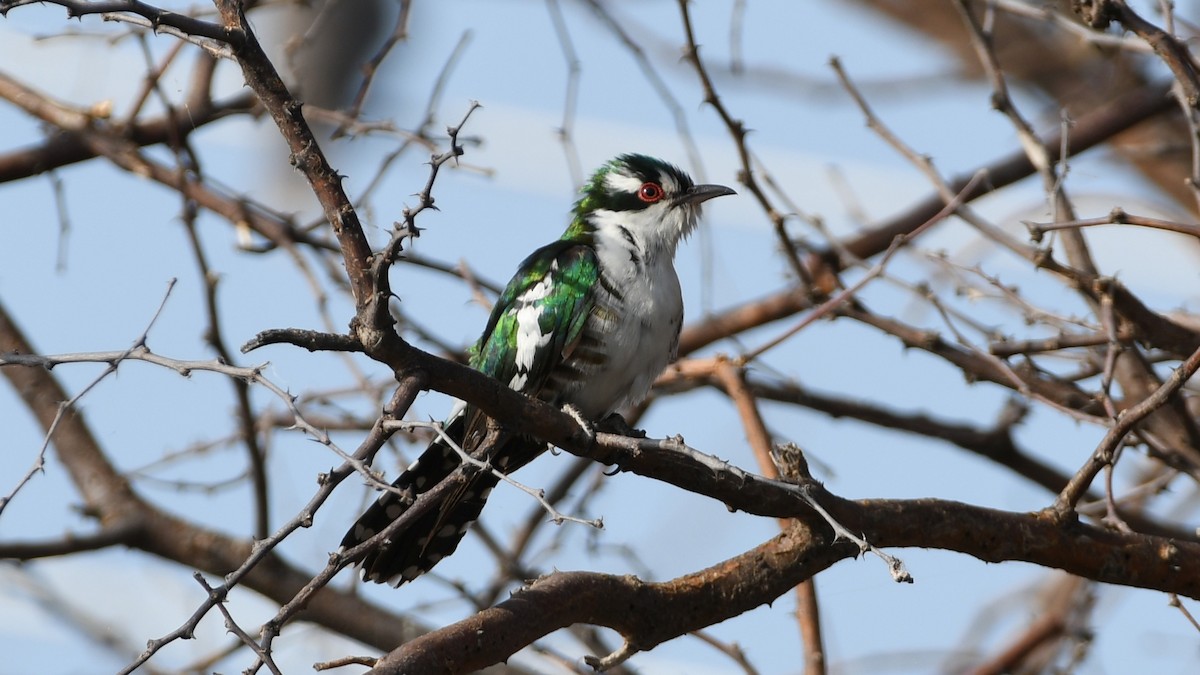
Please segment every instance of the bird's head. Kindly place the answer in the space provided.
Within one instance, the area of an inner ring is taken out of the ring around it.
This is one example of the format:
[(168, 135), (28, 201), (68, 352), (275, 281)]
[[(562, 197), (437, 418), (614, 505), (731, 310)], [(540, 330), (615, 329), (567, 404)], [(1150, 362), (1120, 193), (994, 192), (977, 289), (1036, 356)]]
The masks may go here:
[(685, 172), (670, 163), (641, 154), (625, 154), (615, 158), (596, 171), (582, 189), (582, 196), (574, 207), (575, 221), (571, 229), (597, 228), (612, 228), (621, 230), (622, 236), (636, 238), (639, 247), (651, 255), (662, 253), (673, 255), (678, 242), (689, 234), (697, 224), (702, 203), (712, 198), (736, 193), (723, 185), (695, 184)]

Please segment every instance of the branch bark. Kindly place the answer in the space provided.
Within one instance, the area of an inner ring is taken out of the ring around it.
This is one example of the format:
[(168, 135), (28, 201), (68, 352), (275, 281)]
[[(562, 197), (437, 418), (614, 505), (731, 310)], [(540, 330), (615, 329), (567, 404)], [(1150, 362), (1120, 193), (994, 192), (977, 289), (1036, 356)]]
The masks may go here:
[[(469, 671), (503, 661), (529, 643), (557, 629), (576, 623), (602, 625), (620, 632), (631, 650), (646, 650), (688, 632), (736, 616), (775, 599), (805, 579), (859, 552), (857, 546), (835, 542), (825, 525), (812, 523), (810, 514), (800, 514), (790, 529), (752, 550), (701, 571), (661, 583), (646, 582), (634, 577), (581, 572), (557, 572), (543, 577), (496, 606), (399, 647), (379, 661), (372, 673), (417, 675)], [(958, 551), (988, 562), (1019, 560), (1055, 568), (1098, 581), (1139, 586), (1164, 584), (1187, 589), (1174, 591), (1192, 598), (1200, 597), (1200, 543), (1110, 532), (1077, 522), (1060, 526), (1049, 513), (1010, 513), (942, 500), (840, 500), (825, 493), (818, 498), (837, 518), (877, 546), (934, 548)]]

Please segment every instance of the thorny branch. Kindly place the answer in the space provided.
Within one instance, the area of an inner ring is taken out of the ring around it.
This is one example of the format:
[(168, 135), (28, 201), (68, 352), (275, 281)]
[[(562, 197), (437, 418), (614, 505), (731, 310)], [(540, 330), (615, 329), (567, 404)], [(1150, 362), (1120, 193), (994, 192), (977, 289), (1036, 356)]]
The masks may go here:
[[(0, 498), (0, 515), (5, 507), (34, 476), (44, 470), (46, 452), (64, 415), (73, 414), (77, 403), (104, 379), (116, 372), (122, 361), (131, 358), (135, 358), (134, 353), (144, 351), (148, 334), (160, 316), (175, 285), (173, 278), (168, 284), (162, 300), (146, 327), (127, 350), (100, 360), (108, 364), (104, 371), (69, 400), (59, 403), (53, 420), (49, 425), (32, 467), (14, 486), (8, 495)], [(0, 366), (8, 364), (16, 364), (49, 368), (55, 363), (35, 357), (24, 357), (20, 354), (0, 352)]]
[(705, 92), (704, 101), (715, 109), (732, 136), (737, 148), (741, 164), (739, 180), (757, 200), (774, 227), (779, 244), (798, 281), (804, 283), (810, 281), (810, 275), (802, 262), (790, 235), (787, 233), (785, 216), (777, 210), (757, 181), (752, 154), (748, 148), (746, 139), (748, 131), (742, 121), (733, 117), (717, 94), (710, 76), (700, 55), (700, 48), (694, 34), (688, 0), (678, 0), (686, 40), (685, 57), (694, 67)]
[[(14, 9), (24, 5), (49, 3), (65, 7), (69, 18), (77, 18), (92, 14), (101, 14), (105, 20), (125, 21), (166, 33), (191, 41), (200, 38), (236, 46), (244, 39), (244, 35), (236, 29), (158, 8), (138, 0), (0, 0), (0, 17)], [(207, 47), (202, 41), (196, 43)]]
[[(720, 388), (739, 406), (752, 446), (762, 452), (774, 443), (760, 400), (772, 400), (954, 443), (1060, 494), (1055, 504), (1038, 513), (1009, 513), (935, 500), (845, 500), (805, 475), (798, 485), (756, 476), (687, 445), (680, 439), (631, 438), (608, 433), (582, 439), (569, 415), (523, 398), (467, 369), (411, 348), (392, 327), (388, 270), (400, 257), (404, 240), (419, 233), (415, 215), (434, 207), (432, 188), (439, 168), (463, 154), (457, 135), (476, 104), (449, 133), (449, 150), (433, 155), (428, 181), (383, 248), (373, 252), (338, 176), (306, 123), (302, 104), (291, 96), (251, 33), (241, 3), (219, 0), (221, 23), (175, 14), (138, 2), (55, 1), (71, 15), (101, 14), (201, 44), (211, 54), (196, 69), (184, 120), (157, 85), (181, 49), (147, 65), (147, 77), (127, 118), (114, 123), (98, 110), (64, 105), (0, 73), (0, 96), (61, 132), (26, 150), (0, 155), (0, 182), (98, 157), (180, 193), (188, 227), (200, 207), (254, 231), (301, 262), (299, 250), (313, 251), (355, 299), (355, 321), (347, 334), (290, 329), (263, 331), (243, 349), (273, 344), (364, 354), (391, 371), (396, 383), (378, 390), (383, 409), (354, 419), (365, 433), (353, 455), (334, 443), (325, 424), (256, 368), (162, 357), (140, 341), (128, 350), (39, 357), (29, 349), (0, 354), (6, 377), (84, 361), (117, 366), (138, 360), (186, 374), (205, 370), (270, 392), (283, 403), (285, 418), (340, 459), (309, 500), (288, 522), (268, 532), (262, 510), (258, 542), (226, 546), (234, 555), (180, 550), (162, 533), (188, 525), (168, 518), (134, 494), (101, 495), (124, 483), (114, 470), (92, 485), (76, 482), (102, 526), (97, 532), (48, 542), (0, 544), (4, 556), (28, 559), (124, 544), (225, 577), (215, 584), (198, 577), (209, 596), (177, 630), (151, 643), (127, 673), (173, 640), (189, 637), (215, 606), (260, 667), (277, 672), (274, 641), (288, 622), (311, 615), (341, 631), (327, 598), (362, 609), (327, 586), (364, 548), (336, 553), (316, 576), (288, 568), (273, 553), (281, 541), (310, 523), (335, 486), (354, 472), (379, 489), (390, 489), (370, 467), (371, 458), (392, 439), (414, 397), (425, 388), (448, 392), (586, 459), (662, 481), (751, 513), (794, 520), (780, 536), (717, 566), (665, 582), (583, 573), (552, 573), (521, 589), (509, 600), (397, 649), (379, 663), (379, 672), (408, 672), (419, 663), (478, 668), (504, 659), (560, 626), (585, 623), (616, 628), (625, 644), (588, 662), (608, 669), (661, 642), (770, 601), (837, 561), (880, 546), (945, 548), (991, 561), (1024, 560), (1098, 580), (1199, 597), (1196, 534), (1143, 509), (1158, 492), (1196, 478), (1196, 463), (1186, 453), (1191, 418), (1180, 393), (1200, 364), (1200, 330), (1154, 308), (1123, 283), (1100, 273), (1082, 241), (1081, 230), (1103, 224), (1121, 224), (1200, 235), (1197, 225), (1128, 214), (1119, 206), (1104, 218), (1079, 218), (1066, 198), (1067, 159), (1163, 112), (1173, 87), (1192, 126), (1193, 189), (1200, 181), (1196, 112), (1198, 70), (1168, 6), (1160, 29), (1117, 0), (1090, 3), (1094, 26), (1117, 20), (1133, 37), (1094, 34), (1054, 12), (1044, 16), (1097, 44), (1154, 51), (1175, 78), (1116, 95), (1105, 109), (1071, 110), (1076, 122), (1040, 136), (1012, 103), (994, 26), (995, 12), (1032, 12), (1023, 4), (1002, 1), (958, 4), (997, 108), (1009, 115), (1022, 150), (949, 180), (896, 135), (888, 139), (930, 178), (936, 195), (802, 260), (773, 197), (778, 186), (747, 146), (746, 123), (733, 117), (700, 55), (688, 2), (679, 2), (687, 62), (737, 147), (742, 179), (768, 218), (797, 283), (689, 325), (679, 351), (685, 355), (725, 339), (746, 341), (745, 332), (811, 309), (804, 321), (758, 349), (740, 350), (765, 371), (777, 349), (820, 315), (858, 321), (935, 356), (972, 380), (998, 383), (1025, 399), (986, 430), (857, 400), (812, 394), (785, 377), (760, 377), (738, 362), (684, 361), (660, 380), (659, 397), (704, 386)], [(1036, 324), (1060, 331), (1051, 337), (1009, 336), (969, 320), (928, 291), (948, 335), (871, 310), (856, 299), (869, 279), (890, 279), (889, 257), (953, 211), (980, 234), (1078, 291), (1092, 306), (1090, 316), (1053, 323), (1015, 290), (998, 294)], [(274, 119), (298, 169), (308, 180), (338, 241), (247, 197), (222, 188), (200, 171), (188, 137), (199, 126), (265, 109)], [(1108, 428), (1108, 433), (1073, 478), (1032, 457), (1012, 437), (1031, 402)], [(1039, 173), (1054, 216), (1049, 223), (1031, 223), (1032, 246), (974, 213), (968, 203), (1032, 173)], [(383, 60), (408, 34), (409, 3), (404, 3), (391, 35), (374, 54), (348, 111), (326, 115), (349, 133), (367, 132), (361, 109)], [(600, 3), (591, 3), (600, 21), (625, 45), (685, 130), (687, 116), (637, 40)], [(1112, 475), (1118, 452), (1139, 444), (1176, 469), (1149, 474), (1135, 488), (1116, 495)], [(264, 589), (281, 607), (254, 635), (239, 625), (225, 603), (234, 587)], [(210, 100), (215, 55), (236, 59), (253, 92), (219, 104)], [(563, 112), (563, 133), (571, 135), (579, 57), (569, 40), (560, 6), (548, 4), (572, 75)], [(554, 518), (564, 517), (556, 505), (589, 465), (579, 461), (553, 495), (524, 486)], [(992, 662), (1018, 664), (1028, 641), (1057, 639), (1065, 620), (1060, 616)], [(523, 569), (517, 562), (531, 534), (511, 548), (496, 546), (509, 581)], [(43, 463), (56, 418), (30, 472), (0, 504), (0, 512)], [(875, 129), (889, 133), (839, 68), (839, 74)], [(242, 434), (271, 421), (243, 403)], [(213, 284), (207, 289), (215, 348), (222, 353)], [(1055, 259), (1048, 241), (1076, 242), (1066, 264)], [(433, 119), (433, 101), (419, 130), (405, 139), (434, 148), (424, 132)], [(175, 154), (175, 166), (144, 148), (164, 142)], [(142, 110), (153, 95), (168, 114), (149, 120)], [(1073, 358), (1074, 374), (1045, 365), (1050, 357)], [(839, 273), (852, 265), (865, 271), (855, 284), (844, 283)], [(418, 499), (407, 519), (431, 507), (436, 492)], [(366, 640), (386, 651), (400, 639), (395, 634)], [(1151, 422), (1169, 412), (1179, 423), (1165, 432)], [(198, 239), (192, 240), (202, 275), (211, 274)], [(1142, 360), (1135, 380), (1122, 370), (1131, 357)], [(473, 273), (431, 261), (427, 263), (470, 280)], [(985, 350), (967, 341), (972, 330), (987, 335)], [(708, 610), (685, 618), (674, 602)], [(0, 0), (0, 14), (32, 3)], [(1154, 370), (1179, 362), (1161, 382)], [(1106, 493), (1093, 482), (1105, 470)], [(1105, 517), (1098, 527), (1078, 516)], [(746, 68), (738, 51), (734, 74)]]

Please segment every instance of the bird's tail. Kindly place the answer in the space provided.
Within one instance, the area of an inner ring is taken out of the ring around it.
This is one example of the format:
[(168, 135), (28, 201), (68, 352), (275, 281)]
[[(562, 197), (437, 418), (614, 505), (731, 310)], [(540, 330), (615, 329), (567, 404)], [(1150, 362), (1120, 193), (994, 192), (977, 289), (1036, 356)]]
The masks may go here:
[[(455, 550), (472, 523), (478, 519), (487, 498), (499, 479), (494, 473), (482, 470), (472, 474), (461, 489), (448, 494), (446, 498), (368, 553), (360, 563), (363, 580), (398, 586), (423, 574)], [(439, 437), (393, 482), (392, 486), (402, 491), (411, 490), (412, 500), (437, 485), (457, 469), (462, 462), (458, 452)], [(351, 548), (374, 536), (402, 515), (412, 502), (388, 490), (378, 498), (347, 532), (341, 543), (343, 549)], [(507, 473), (528, 461), (536, 453), (524, 452), (526, 446), (536, 446), (532, 439), (512, 438), (493, 454), (498, 469)], [(463, 439), (464, 415), (460, 413), (447, 425), (445, 433), (450, 439)], [(519, 456), (522, 462), (511, 462)]]

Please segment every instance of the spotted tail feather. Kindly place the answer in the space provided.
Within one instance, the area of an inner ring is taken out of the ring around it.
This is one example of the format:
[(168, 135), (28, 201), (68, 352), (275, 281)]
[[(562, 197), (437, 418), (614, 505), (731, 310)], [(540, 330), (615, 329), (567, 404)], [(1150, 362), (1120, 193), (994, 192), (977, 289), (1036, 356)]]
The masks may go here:
[[(477, 520), (490, 493), (499, 480), (493, 473), (482, 470), (473, 474), (462, 489), (448, 494), (446, 499), (367, 553), (360, 564), (364, 580), (398, 586), (423, 574), (454, 552), (472, 523)], [(407, 498), (390, 491), (383, 493), (347, 532), (341, 543), (343, 549), (351, 548), (374, 536), (402, 515), (417, 497), (437, 485), (457, 469), (461, 462), (457, 452), (439, 438), (393, 482), (392, 486), (411, 495)], [(507, 473), (530, 461), (542, 447), (531, 439), (513, 438), (494, 454), (497, 458), (498, 469)], [(446, 427), (447, 436), (457, 439), (462, 437), (464, 424), (461, 414)]]

